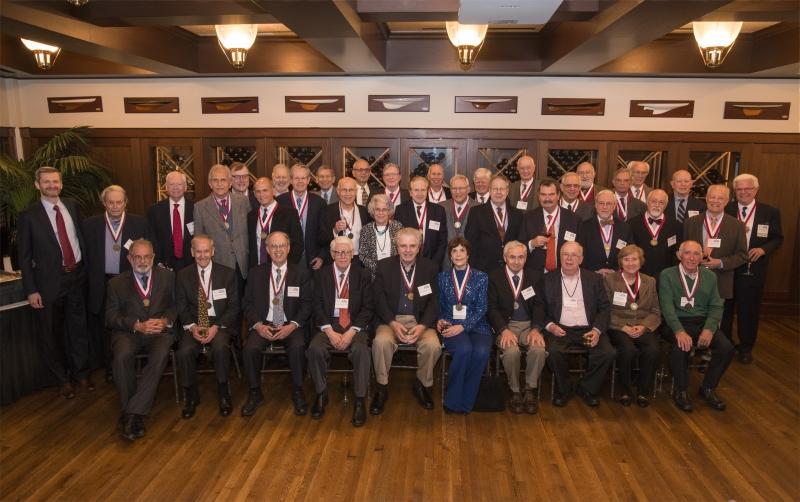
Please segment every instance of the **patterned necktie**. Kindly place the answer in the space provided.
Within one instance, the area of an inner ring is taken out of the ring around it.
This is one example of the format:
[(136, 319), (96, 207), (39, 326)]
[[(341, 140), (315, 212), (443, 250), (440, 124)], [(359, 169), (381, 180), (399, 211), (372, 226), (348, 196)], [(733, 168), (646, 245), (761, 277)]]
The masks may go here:
[(512, 279), (514, 286), (515, 290), (518, 287), (520, 279), (518, 275), (514, 274), (512, 277)]
[(421, 207), (422, 206), (418, 205), (416, 207), (417, 216), (420, 217), (421, 215)]
[(174, 257), (179, 259), (183, 258), (183, 231), (179, 209), (179, 203), (174, 203), (174, 206), (172, 214), (172, 227), (173, 253)]
[[(259, 223), (259, 228), (257, 231), (258, 237), (260, 241), (259, 254), (259, 264), (264, 264), (267, 260), (268, 253), (267, 252), (267, 239), (261, 238), (260, 234), (264, 231)], [(265, 221), (267, 214), (267, 208), (262, 206), (261, 222)]]
[(502, 208), (498, 206), (496, 210), (498, 217), (498, 222), (497, 227), (500, 237), (501, 241), (504, 241), (505, 237), (505, 228), (503, 218), (503, 212)]
[[(556, 250), (555, 229), (554, 227), (548, 235), (545, 264), (545, 268), (549, 273), (556, 269), (557, 265), (556, 254)], [(548, 226), (552, 223), (553, 215), (547, 215), (547, 224)]]
[(328, 204), (330, 195), (329, 196), (329, 192), (323, 192), (323, 197), (326, 204)]
[(686, 199), (681, 199), (677, 208), (677, 215), (676, 215), (678, 222), (683, 222), (686, 217), (687, 213), (686, 208)]
[(146, 290), (147, 286), (148, 279), (148, 275), (142, 275), (140, 278), (140, 280), (142, 287), (143, 290)]
[[(199, 328), (209, 328), (208, 300), (201, 284), (198, 285), (198, 317), (197, 324)], [(201, 269), (201, 279), (204, 274), (204, 269)]]
[(741, 211), (742, 215), (742, 218), (746, 218), (748, 208), (745, 206), (743, 206)]
[[(339, 308), (339, 323), (342, 328), (346, 330), (350, 325), (350, 316), (348, 308)], [(338, 298), (345, 299), (349, 299), (349, 282), (344, 285), (342, 289), (341, 296)], [(340, 284), (345, 281), (345, 274), (340, 272), (339, 276), (340, 280)]]
[[(276, 293), (274, 291), (273, 293), (278, 300), (279, 300), (277, 304), (273, 303), (273, 310), (272, 323), (277, 326), (282, 326), (285, 321), (285, 315), (283, 307), (283, 293), (282, 289)], [(275, 284), (280, 286), (282, 274), (282, 269), (277, 267), (276, 271)]]
[[(303, 214), (299, 214), (300, 221), (302, 233), (304, 237), (305, 235), (305, 230), (306, 222)], [(303, 198), (299, 196), (296, 197), (296, 202), (298, 210), (298, 211), (302, 211), (303, 207), (302, 209)]]
[(76, 261), (74, 253), (68, 237), (65, 221), (58, 205), (54, 205), (54, 210), (56, 213), (56, 217), (57, 237), (62, 251), (63, 263), (64, 267), (71, 267), (75, 265)]
[(520, 190), (520, 198), (521, 200), (524, 196), (527, 184), (524, 181), (521, 185)]
[(362, 186), (361, 189), (361, 201), (362, 206), (367, 204), (368, 194), (366, 188), (366, 186)]

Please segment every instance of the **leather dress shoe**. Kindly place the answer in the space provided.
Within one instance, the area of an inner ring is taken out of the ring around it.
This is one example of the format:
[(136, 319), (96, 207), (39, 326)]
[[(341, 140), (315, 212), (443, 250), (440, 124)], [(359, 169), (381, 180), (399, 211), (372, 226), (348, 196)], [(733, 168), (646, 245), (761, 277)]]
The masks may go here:
[(522, 394), (519, 392), (512, 392), (512, 395), (509, 401), (509, 408), (511, 412), (515, 414), (519, 414), (523, 413), (523, 403)]
[(89, 379), (88, 378), (84, 378), (79, 380), (78, 384), (81, 392), (92, 392), (96, 390), (95, 384)]
[(183, 407), (181, 415), (183, 419), (188, 419), (192, 418), (195, 414), (198, 403), (199, 402), (192, 398), (187, 398)]
[(354, 404), (352, 423), (353, 427), (360, 427), (364, 425), (367, 419), (367, 416), (365, 402), (365, 398), (356, 398)]
[(294, 408), (294, 412), (296, 416), (303, 416), (307, 414), (308, 408), (303, 389), (295, 389), (292, 394), (292, 400)]
[(621, 394), (619, 398), (619, 401), (623, 406), (628, 407), (630, 406), (632, 402), (632, 398), (629, 390), (625, 389), (624, 389)]
[(525, 413), (530, 414), (537, 414), (539, 405), (536, 389), (530, 388), (526, 388), (524, 392), (523, 401), (523, 406)]
[(563, 394), (556, 392), (552, 400), (552, 404), (557, 407), (565, 407), (571, 398), (571, 394)]
[(113, 375), (113, 371), (109, 368), (108, 367), (105, 371), (105, 381), (108, 383), (113, 383), (114, 380)]
[(388, 385), (378, 384), (378, 387), (371, 402), (369, 412), (373, 415), (378, 415), (382, 413), (385, 405), (385, 403), (388, 399)]
[(230, 415), (232, 410), (232, 405), (230, 393), (226, 390), (227, 391), (219, 393), (219, 412), (221, 416), (226, 417)]
[(241, 409), (241, 415), (244, 417), (253, 415), (258, 407), (263, 403), (264, 399), (260, 389), (252, 390), (252, 388), (249, 392), (248, 398), (245, 404)]
[(705, 399), (709, 406), (716, 410), (722, 411), (726, 409), (726, 405), (719, 397), (716, 393), (714, 389), (709, 389), (700, 387), (699, 392), (700, 396)]
[(123, 414), (120, 418), (118, 422), (120, 436), (124, 439), (131, 441), (136, 441), (135, 426), (135, 416), (131, 414)]
[(592, 407), (596, 407), (599, 405), (599, 401), (596, 396), (579, 385), (576, 392), (583, 400), (588, 406)]
[(743, 364), (751, 364), (753, 361), (752, 353), (749, 351), (741, 351), (743, 352), (739, 352), (738, 357), (739, 362)]
[(325, 407), (328, 403), (328, 398), (327, 391), (317, 394), (315, 401), (311, 409), (311, 418), (317, 420), (321, 419), (325, 413)]
[(636, 401), (637, 405), (641, 408), (645, 408), (649, 406), (649, 399), (644, 395), (640, 394), (636, 396)]
[(61, 396), (67, 399), (71, 399), (75, 397), (75, 388), (71, 383), (67, 382), (67, 383), (62, 384), (60, 391)]
[(428, 389), (417, 379), (414, 383), (413, 388), (413, 392), (419, 403), (424, 409), (430, 410), (434, 408), (434, 404), (430, 393)]
[(142, 415), (134, 414), (134, 434), (136, 439), (139, 439), (145, 436), (146, 430), (144, 426), (143, 419)]
[(674, 402), (679, 409), (685, 412), (690, 412), (693, 410), (693, 406), (689, 400), (687, 390), (683, 390), (681, 391), (676, 391), (673, 397)]

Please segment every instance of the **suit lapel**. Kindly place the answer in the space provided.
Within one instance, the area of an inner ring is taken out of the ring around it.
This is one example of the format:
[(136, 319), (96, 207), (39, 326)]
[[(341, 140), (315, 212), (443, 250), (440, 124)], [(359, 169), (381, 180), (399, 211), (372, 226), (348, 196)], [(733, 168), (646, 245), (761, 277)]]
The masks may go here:
[(44, 205), (41, 201), (39, 201), (36, 213), (35, 213), (40, 225), (43, 226), (45, 233), (50, 237), (51, 243), (57, 247), (60, 251), (60, 247), (57, 236), (54, 230), (50, 221)]

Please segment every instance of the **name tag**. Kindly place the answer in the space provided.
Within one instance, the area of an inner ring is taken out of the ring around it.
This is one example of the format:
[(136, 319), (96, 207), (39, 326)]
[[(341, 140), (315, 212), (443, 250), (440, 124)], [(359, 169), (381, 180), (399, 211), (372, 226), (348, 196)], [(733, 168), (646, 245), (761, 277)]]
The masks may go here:
[(693, 217), (699, 214), (701, 212), (694, 210), (688, 210), (687, 213), (688, 217)]
[(769, 225), (767, 224), (759, 224), (757, 227), (757, 237), (764, 238), (768, 237), (769, 229)]
[(530, 286), (522, 290), (521, 294), (524, 300), (528, 300), (529, 299), (535, 295), (535, 292), (532, 286)]
[(467, 316), (467, 307), (466, 305), (462, 305), (462, 309), (461, 310), (457, 310), (457, 306), (455, 304), (452, 309), (452, 316), (454, 320), (465, 320)]
[(336, 299), (335, 302), (335, 308), (338, 309), (347, 309), (349, 304), (349, 299)]
[(129, 239), (125, 242), (124, 247), (125, 249), (129, 251), (131, 246), (133, 243), (134, 242), (130, 239)]
[(428, 223), (428, 228), (432, 230), (439, 231), (440, 227), (440, 222), (438, 221), (430, 220)]
[(208, 316), (215, 317), (216, 315), (215, 309), (212, 302), (212, 304), (211, 308), (208, 309)]
[(720, 248), (721, 246), (721, 239), (717, 238), (715, 239), (708, 239), (707, 243), (707, 247), (712, 248)]
[(563, 306), (567, 308), (577, 308), (578, 306), (578, 302), (576, 298), (570, 298), (568, 297), (563, 299)]
[(227, 294), (226, 289), (217, 289), (212, 291), (212, 296), (214, 300), (226, 299), (227, 298)]
[(617, 249), (621, 249), (625, 247), (627, 244), (627, 242), (623, 240), (619, 239), (618, 241), (617, 239), (616, 247)]
[(188, 222), (190, 223), (186, 223), (186, 227), (189, 234), (193, 236), (195, 231), (194, 224), (194, 222)]
[(685, 297), (681, 297), (680, 304), (681, 307), (685, 307), (688, 305), (692, 307), (694, 307), (694, 297), (690, 300)]
[(525, 201), (518, 201), (516, 204), (516, 208), (525, 211), (523, 210), (527, 210), (528, 203)]
[(677, 237), (674, 235), (667, 239), (667, 243), (668, 247), (670, 247), (674, 246), (677, 242)]
[(290, 297), (298, 298), (300, 294), (300, 288), (296, 286), (288, 286), (287, 289), (287, 296)]
[(617, 306), (622, 306), (622, 307), (626, 306), (627, 300), (627, 296), (628, 296), (626, 292), (614, 292), (613, 300), (613, 304)]
[(382, 251), (380, 250), (377, 251), (377, 260), (379, 260), (390, 257), (391, 256), (391, 252), (390, 245), (387, 245), (385, 250)]
[(432, 289), (430, 285), (431, 284), (423, 284), (425, 285), (418, 286), (418, 293), (422, 298), (422, 296), (426, 296), (432, 294)]
[(570, 231), (565, 231), (564, 238), (565, 242), (566, 241), (574, 242), (576, 238), (576, 234)]

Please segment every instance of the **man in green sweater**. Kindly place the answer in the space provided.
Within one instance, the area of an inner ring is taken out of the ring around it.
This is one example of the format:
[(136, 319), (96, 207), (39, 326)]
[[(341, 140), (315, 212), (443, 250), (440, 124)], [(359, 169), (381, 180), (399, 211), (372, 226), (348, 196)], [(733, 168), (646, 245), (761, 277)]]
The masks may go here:
[(688, 412), (694, 409), (687, 395), (690, 352), (695, 344), (698, 349), (710, 348), (712, 354), (699, 394), (715, 410), (725, 410), (725, 404), (715, 391), (723, 374), (731, 362), (735, 351), (730, 341), (719, 329), (723, 311), (723, 301), (718, 293), (716, 274), (700, 265), (703, 255), (703, 248), (697, 241), (687, 240), (682, 243), (677, 253), (680, 264), (662, 271), (659, 283), (659, 297), (662, 314), (674, 343), (670, 355), (670, 365), (675, 381), (674, 402), (680, 410)]

